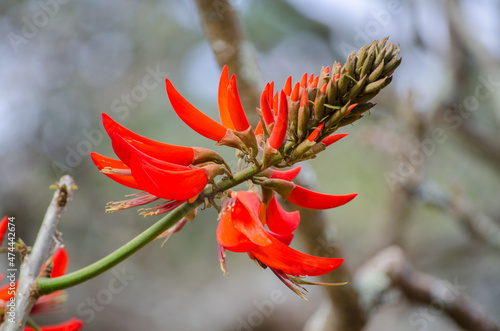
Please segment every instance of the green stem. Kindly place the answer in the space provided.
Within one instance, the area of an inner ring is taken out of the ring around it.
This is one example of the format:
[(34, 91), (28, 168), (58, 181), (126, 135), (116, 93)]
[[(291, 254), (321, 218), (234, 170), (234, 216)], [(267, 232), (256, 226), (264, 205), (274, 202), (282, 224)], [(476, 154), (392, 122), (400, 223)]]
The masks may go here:
[(36, 331), (41, 331), (40, 327), (30, 318), (28, 316), (27, 322), (26, 320), (26, 325), (32, 328)]
[[(153, 240), (166, 230), (172, 226), (203, 203), (205, 197), (213, 198), (218, 193), (212, 186), (208, 186), (193, 203), (185, 203), (175, 209), (143, 232), (121, 247), (100, 260), (90, 265), (66, 275), (55, 278), (37, 278), (37, 284), (39, 293), (43, 295), (68, 288), (82, 283), (99, 275), (115, 266), (133, 254)], [(245, 169), (233, 175), (233, 177), (220, 180), (217, 184), (218, 188), (225, 191), (249, 179), (265, 169), (254, 166)]]
[(98, 261), (81, 269), (60, 277), (54, 278), (40, 278), (37, 280), (38, 290), (42, 295), (74, 286), (93, 278), (110, 269), (133, 254), (160, 235), (164, 231), (172, 226), (182, 218), (197, 207), (200, 203), (195, 202), (191, 204), (185, 203), (175, 209), (143, 232), (115, 251)]

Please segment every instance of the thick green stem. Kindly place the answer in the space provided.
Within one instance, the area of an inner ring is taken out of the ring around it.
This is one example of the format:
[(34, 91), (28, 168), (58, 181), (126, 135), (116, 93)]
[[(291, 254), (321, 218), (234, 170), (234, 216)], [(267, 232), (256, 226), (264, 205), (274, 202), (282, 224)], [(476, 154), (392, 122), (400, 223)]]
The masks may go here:
[[(195, 202), (191, 203), (185, 203), (175, 209), (129, 242), (107, 256), (96, 262), (86, 267), (63, 276), (55, 278), (39, 278), (37, 281), (38, 290), (40, 294), (47, 294), (74, 286), (93, 278), (110, 269), (133, 254), (153, 240), (166, 230), (172, 226), (203, 203), (205, 197), (212, 198), (218, 193), (211, 185), (203, 191)], [(232, 178), (226, 178), (217, 182), (217, 187), (222, 190), (227, 190), (251, 178), (265, 169), (259, 167), (253, 166), (234, 174)]]

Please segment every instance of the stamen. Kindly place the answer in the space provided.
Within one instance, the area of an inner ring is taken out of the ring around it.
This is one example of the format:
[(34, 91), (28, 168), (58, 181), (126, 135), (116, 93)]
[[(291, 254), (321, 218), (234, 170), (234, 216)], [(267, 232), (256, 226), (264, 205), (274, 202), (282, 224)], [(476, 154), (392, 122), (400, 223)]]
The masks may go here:
[(113, 174), (118, 175), (131, 176), (132, 174), (130, 169), (117, 169), (109, 167), (106, 167), (102, 169), (101, 172), (105, 174)]

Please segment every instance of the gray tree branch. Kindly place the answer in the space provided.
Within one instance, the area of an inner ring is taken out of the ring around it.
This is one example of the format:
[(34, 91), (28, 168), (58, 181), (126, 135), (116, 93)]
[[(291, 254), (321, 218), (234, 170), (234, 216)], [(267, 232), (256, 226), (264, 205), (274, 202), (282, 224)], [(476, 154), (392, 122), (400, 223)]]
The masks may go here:
[(66, 207), (67, 202), (71, 200), (73, 189), (76, 187), (72, 177), (68, 175), (64, 175), (57, 184), (57, 189), (47, 210), (33, 246), (31, 252), (25, 256), (20, 268), (20, 275), (17, 289), (15, 297), (16, 309), (15, 323), (11, 323), (7, 321), (2, 325), (1, 331), (8, 331), (23, 330), (32, 308), (39, 297), (36, 289), (35, 280), (39, 276), (42, 266), (55, 251), (59, 243), (57, 225)]

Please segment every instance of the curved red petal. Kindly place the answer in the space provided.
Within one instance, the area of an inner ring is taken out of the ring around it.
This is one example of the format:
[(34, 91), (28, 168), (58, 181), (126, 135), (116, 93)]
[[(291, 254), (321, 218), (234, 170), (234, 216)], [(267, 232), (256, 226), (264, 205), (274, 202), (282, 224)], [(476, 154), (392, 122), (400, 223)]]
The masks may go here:
[(64, 247), (59, 247), (56, 251), (52, 256), (53, 266), (51, 277), (52, 278), (58, 277), (64, 275), (66, 272), (69, 259), (68, 253)]
[(130, 158), (130, 165), (133, 176), (142, 189), (160, 198), (170, 200), (187, 200), (196, 196), (203, 190), (207, 182), (207, 175), (203, 169), (177, 170), (168, 170), (164, 169), (171, 166), (162, 161), (151, 159), (147, 160), (143, 155), (136, 153)]
[(171, 80), (166, 79), (166, 88), (168, 96), (174, 110), (181, 119), (192, 129), (201, 135), (207, 138), (219, 142), (226, 134), (227, 128), (220, 124), (201, 112), (186, 100), (182, 96), (174, 87), (170, 81)]
[(276, 116), (278, 115), (278, 103), (279, 99), (278, 92), (277, 90), (272, 100), (273, 100), (273, 111)]
[(300, 83), (300, 87), (305, 88), (307, 83), (307, 73), (304, 73), (304, 74), (301, 79)]
[(301, 170), (302, 166), (297, 166), (297, 167), (287, 170), (282, 171), (278, 170), (272, 169), (272, 174), (270, 178), (282, 179), (284, 180), (291, 181), (298, 175)]
[(319, 81), (319, 76), (316, 76), (313, 81), (310, 85), (310, 87), (314, 89), (315, 87), (316, 89)]
[(233, 196), (237, 198), (245, 207), (249, 213), (256, 217), (258, 217), (259, 213), (259, 209), (261, 204), (261, 201), (259, 197), (254, 193), (253, 193), (246, 191), (238, 191), (234, 193), (233, 192)]
[(266, 223), (268, 227), (272, 232), (282, 235), (286, 235), (291, 233), (296, 230), (299, 224), (300, 220), (300, 215), (299, 211), (289, 212), (285, 211), (279, 204), (275, 195), (273, 198), (269, 202), (266, 211)]
[(6, 231), (9, 220), (8, 221), (8, 216), (4, 216), (0, 222), (0, 246), (2, 242)]
[(219, 245), (231, 251), (236, 252), (246, 252), (258, 246), (253, 243), (243, 234), (236, 229), (233, 224), (231, 212), (226, 210), (222, 215), (217, 228), (217, 240)]
[(313, 82), (314, 78), (314, 74), (311, 74), (309, 77), (308, 82), (307, 80), (308, 85), (311, 85)]
[(117, 123), (107, 114), (102, 114), (104, 127), (111, 139), (115, 133), (119, 135), (132, 145), (141, 151), (154, 157), (168, 162), (185, 165), (188, 165), (192, 163), (195, 154), (193, 148), (189, 147), (175, 145), (159, 142), (142, 136), (133, 132)]
[[(95, 165), (101, 170), (108, 167), (115, 169), (129, 169), (129, 167), (121, 161), (104, 156), (94, 152), (91, 152), (90, 155)], [(103, 173), (108, 177), (122, 185), (135, 189), (140, 189), (139, 185), (138, 185), (133, 176)]]
[(316, 276), (326, 274), (339, 267), (343, 261), (343, 259), (333, 258), (323, 258), (310, 255), (300, 252), (288, 246), (272, 236), (270, 236), (272, 244), (268, 246), (258, 246), (251, 250), (251, 253), (260, 261), (270, 267), (280, 270), (289, 275), (302, 276)]
[(231, 120), (234, 126), (237, 131), (243, 131), (247, 130), (250, 126), (242, 106), (237, 89), (235, 76), (233, 75), (230, 80), (229, 85), (227, 89), (228, 107)]
[(284, 234), (279, 234), (268, 231), (268, 233), (286, 245), (290, 245), (290, 244), (294, 237), (294, 234), (292, 233)]
[(263, 130), (261, 122), (259, 121), (256, 127), (255, 131), (254, 135), (255, 133), (255, 137), (256, 136), (263, 134)]
[(286, 199), (297, 206), (305, 208), (314, 209), (328, 209), (337, 207), (346, 204), (357, 196), (357, 193), (345, 195), (332, 195), (324, 194), (312, 191), (297, 185)]
[(269, 97), (269, 93), (270, 85), (268, 82), (267, 84), (263, 91), (261, 95), (260, 102), (261, 109), (265, 124), (268, 126), (275, 121), (273, 112), (271, 108)]
[(325, 138), (320, 142), (324, 143), (327, 147), (328, 146), (334, 143), (348, 135), (348, 133), (343, 133), (341, 134), (334, 134), (329, 136)]
[(284, 140), (286, 136), (288, 124), (288, 103), (287, 98), (283, 90), (281, 90), (280, 97), (279, 108), (279, 112), (277, 120), (269, 139), (269, 145), (275, 149), (279, 149)]
[(230, 205), (226, 211), (231, 213), (231, 218), (234, 228), (243, 234), (252, 242), (262, 246), (271, 244), (269, 237), (262, 223), (259, 218), (259, 213), (260, 199), (255, 194), (243, 191), (237, 192), (235, 201)]
[(293, 77), (289, 76), (286, 81), (284, 87), (284, 91), (287, 96), (290, 96), (292, 89), (292, 78)]
[(141, 157), (154, 165), (163, 169), (173, 171), (178, 171), (191, 170), (191, 168), (184, 165), (177, 164), (156, 158), (140, 150), (127, 141), (119, 134), (115, 133), (112, 138), (112, 146), (116, 154), (125, 164), (130, 165), (130, 160), (135, 154), (139, 154)]
[(295, 84), (290, 97), (291, 101), (293, 101), (294, 102), (299, 100), (299, 97), (300, 83), (298, 82)]
[(308, 136), (307, 140), (310, 142), (314, 142), (318, 139), (320, 135), (322, 130), (323, 130), (325, 124), (323, 121), (319, 126), (314, 129), (312, 133)]
[(222, 70), (221, 76), (219, 81), (218, 94), (218, 101), (219, 115), (222, 125), (232, 130), (236, 130), (232, 121), (228, 106), (228, 95), (229, 77), (227, 65), (225, 65)]

